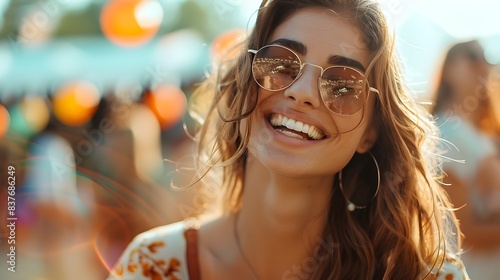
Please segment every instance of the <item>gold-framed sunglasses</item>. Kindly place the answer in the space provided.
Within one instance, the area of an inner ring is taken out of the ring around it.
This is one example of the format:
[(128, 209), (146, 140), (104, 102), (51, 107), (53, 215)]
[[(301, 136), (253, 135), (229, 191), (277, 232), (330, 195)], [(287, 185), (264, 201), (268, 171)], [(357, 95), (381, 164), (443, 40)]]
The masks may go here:
[(326, 107), (335, 114), (343, 116), (350, 116), (355, 114), (363, 108), (368, 98), (368, 94), (373, 91), (379, 94), (378, 90), (370, 86), (364, 74), (354, 68), (347, 66), (331, 66), (326, 68), (310, 63), (303, 63), (298, 55), (292, 50), (284, 46), (278, 45), (266, 45), (257, 50), (249, 49), (248, 52), (254, 54), (252, 65), (252, 74), (255, 81), (261, 88), (270, 91), (278, 91), (286, 89), (299, 79), (306, 64), (317, 67), (321, 69), (321, 73), (318, 79), (318, 86), (321, 98)]

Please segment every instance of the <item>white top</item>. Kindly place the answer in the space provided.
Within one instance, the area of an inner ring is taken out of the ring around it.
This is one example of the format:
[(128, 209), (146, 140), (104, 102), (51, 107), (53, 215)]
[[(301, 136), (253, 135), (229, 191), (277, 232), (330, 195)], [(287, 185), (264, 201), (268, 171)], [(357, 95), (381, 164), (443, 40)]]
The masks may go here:
[(449, 118), (446, 116), (441, 116), (438, 120), (440, 123), (439, 127), (442, 138), (452, 143), (456, 148), (450, 145), (446, 156), (454, 160), (465, 160), (465, 163), (456, 162), (449, 160), (444, 162), (444, 168), (450, 170), (463, 182), (468, 186), (473, 186), (479, 164), (487, 157), (496, 153), (496, 149), (495, 144), (492, 139), (485, 135), (473, 126), (469, 121), (457, 116), (453, 116)]
[(183, 222), (178, 222), (165, 226), (161, 226), (142, 233), (136, 236), (125, 250), (106, 280), (142, 280), (171, 279), (189, 279), (187, 267), (186, 248), (186, 241), (184, 237), (184, 233), (187, 225)]
[(485, 211), (483, 202), (476, 185), (476, 179), (481, 162), (488, 157), (496, 153), (496, 147), (493, 139), (489, 137), (477, 129), (467, 120), (458, 116), (453, 115), (449, 117), (441, 114), (438, 118), (439, 127), (441, 134), (441, 138), (452, 143), (446, 145), (445, 149), (447, 152), (444, 157), (450, 158), (443, 161), (443, 170), (452, 172), (455, 177), (461, 181), (467, 190), (470, 199), (471, 205), (475, 213), (481, 215)]
[[(186, 249), (186, 243), (184, 235), (184, 231), (189, 227), (187, 222), (178, 222), (174, 224), (158, 227), (140, 234), (131, 242), (115, 265), (107, 279), (108, 280), (159, 280), (163, 279), (174, 280), (189, 280), (189, 276), (187, 268)], [(459, 258), (449, 255), (438, 273), (436, 273), (427, 279), (446, 280), (469, 280), (466, 270)]]

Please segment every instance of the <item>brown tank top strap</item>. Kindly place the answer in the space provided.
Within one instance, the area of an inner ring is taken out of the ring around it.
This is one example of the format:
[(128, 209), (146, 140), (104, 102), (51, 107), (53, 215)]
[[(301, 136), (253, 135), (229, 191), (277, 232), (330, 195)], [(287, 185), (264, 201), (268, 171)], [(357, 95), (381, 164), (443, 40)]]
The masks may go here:
[(196, 220), (185, 220), (186, 225), (186, 229), (184, 233), (185, 238), (186, 242), (186, 249), (187, 265), (189, 277), (189, 280), (199, 280), (201, 279), (199, 263), (198, 246), (198, 230), (199, 226)]

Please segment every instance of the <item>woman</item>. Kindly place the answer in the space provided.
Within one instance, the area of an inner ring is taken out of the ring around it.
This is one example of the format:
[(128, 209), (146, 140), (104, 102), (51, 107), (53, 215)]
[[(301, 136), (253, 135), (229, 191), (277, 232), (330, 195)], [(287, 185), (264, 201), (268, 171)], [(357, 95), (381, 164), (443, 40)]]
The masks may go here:
[(453, 144), (449, 146), (447, 157), (453, 160), (444, 163), (443, 167), (448, 176), (444, 182), (452, 185), (449, 195), (452, 202), (456, 207), (466, 206), (456, 212), (465, 235), (464, 246), (466, 252), (463, 257), (472, 279), (498, 279), (500, 269), (497, 265), (500, 261), (500, 241), (498, 237), (500, 233), (500, 150), (498, 144), (500, 133), (500, 123), (494, 111), (493, 106), (496, 92), (492, 91), (494, 83), (494, 73), (490, 74), (490, 66), (485, 59), (483, 50), (478, 41), (470, 41), (457, 44), (450, 48), (444, 61), (441, 78), (437, 90), (434, 112), (437, 118), (441, 132), (441, 137)]
[[(111, 274), (110, 279), (261, 279), (444, 279), (468, 279), (458, 259), (444, 252), (456, 253), (460, 242), (449, 239), (454, 219), (443, 191), (436, 182), (433, 154), (422, 152), (432, 150), (432, 139), (425, 135), (434, 133), (435, 128), (413, 103), (402, 84), (386, 22), (381, 11), (374, 1), (330, 0), (274, 0), (262, 2), (256, 25), (238, 59), (206, 82), (192, 102), (193, 115), (204, 118), (199, 138), (200, 173), (221, 171), (223, 196), (220, 203), (221, 213), (217, 218), (185, 231), (183, 223), (158, 228), (138, 236), (126, 250)], [(206, 100), (213, 100), (210, 107), (203, 111)]]

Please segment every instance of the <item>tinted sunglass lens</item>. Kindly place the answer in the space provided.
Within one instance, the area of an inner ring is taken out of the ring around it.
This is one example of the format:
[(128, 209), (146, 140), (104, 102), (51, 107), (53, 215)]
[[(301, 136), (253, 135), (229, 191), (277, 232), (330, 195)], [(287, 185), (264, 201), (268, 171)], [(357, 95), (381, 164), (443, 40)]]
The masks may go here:
[(253, 62), (252, 69), (255, 80), (262, 88), (269, 90), (280, 90), (285, 88), (293, 82), (300, 72), (300, 62), (297, 56), (292, 52), (286, 48), (275, 46), (270, 46), (260, 49), (255, 56)]
[[(368, 90), (368, 85), (365, 81), (363, 74), (349, 67), (333, 66), (324, 70), (319, 82), (321, 97), (326, 107), (331, 111), (339, 115), (349, 116), (359, 112), (363, 106)], [(300, 74), (301, 66), (300, 60), (295, 53), (286, 48), (278, 46), (267, 46), (262, 48), (255, 54), (252, 66), (252, 70), (254, 78), (258, 85), (266, 90), (275, 91), (281, 90), (291, 85)]]
[(364, 94), (366, 85), (363, 76), (358, 72), (352, 69), (344, 67), (329, 67), (324, 73), (320, 80), (320, 92), (325, 106), (333, 112), (340, 115), (352, 115), (361, 110), (364, 103)]

